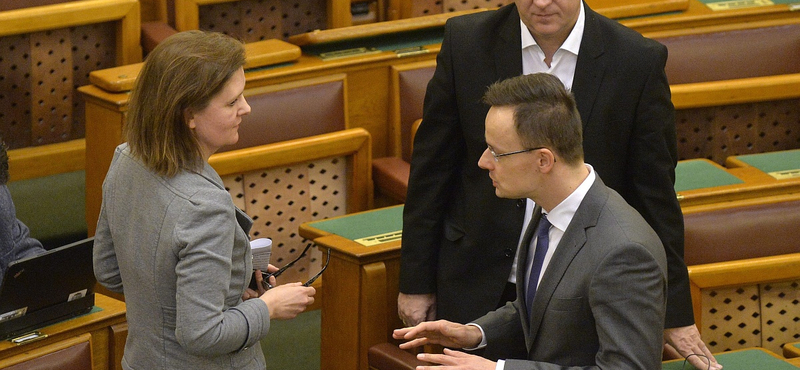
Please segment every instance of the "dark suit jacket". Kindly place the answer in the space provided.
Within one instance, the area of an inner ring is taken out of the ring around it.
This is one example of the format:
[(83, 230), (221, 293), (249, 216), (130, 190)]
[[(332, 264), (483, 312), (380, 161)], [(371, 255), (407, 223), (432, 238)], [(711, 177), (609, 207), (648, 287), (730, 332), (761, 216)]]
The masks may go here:
[[(485, 148), (484, 121), (489, 107), (480, 101), (490, 83), (522, 74), (519, 14), (513, 4), (500, 9), (449, 19), (435, 73), (428, 86), (424, 105), (423, 122), (416, 136), (404, 215), (400, 291), (404, 293), (437, 293), (437, 316), (459, 322), (468, 322), (495, 308), (508, 276), (523, 225), (524, 201), (497, 198), (487, 173), (476, 165)], [(683, 220), (673, 187), (677, 156), (674, 111), (664, 70), (667, 54), (665, 47), (586, 8), (586, 21), (572, 88), (583, 121), (585, 158), (606, 181), (643, 215), (660, 237), (665, 246), (669, 265), (669, 296), (668, 328), (693, 324), (687, 271), (683, 259)]]
[[(533, 302), (530, 320), (523, 294), (523, 284), (517, 284), (519, 299), (475, 321), (485, 330), (488, 350), (506, 359), (505, 369), (551, 369), (567, 367), (610, 369), (660, 369), (667, 283), (667, 266), (665, 253), (658, 237), (641, 216), (615, 192), (604, 185), (598, 176), (577, 210), (543, 275)], [(527, 261), (528, 245), (524, 243), (519, 252), (519, 261)], [(517, 275), (518, 281), (525, 281), (525, 268), (519, 268)], [(533, 226), (538, 223), (541, 213), (539, 206), (534, 212)], [(522, 354), (509, 352), (521, 344), (525, 346)]]

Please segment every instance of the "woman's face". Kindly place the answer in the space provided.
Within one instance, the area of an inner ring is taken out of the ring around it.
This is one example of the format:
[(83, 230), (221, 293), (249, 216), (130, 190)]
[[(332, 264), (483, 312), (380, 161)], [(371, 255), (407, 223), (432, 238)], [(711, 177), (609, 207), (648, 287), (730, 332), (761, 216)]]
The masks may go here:
[(206, 160), (222, 146), (235, 144), (238, 140), (238, 129), (244, 115), (249, 114), (251, 109), (243, 96), (243, 92), (245, 84), (245, 77), (242, 67), (231, 76), (220, 92), (212, 98), (207, 107), (197, 112), (189, 112), (187, 119), (188, 128), (192, 129), (198, 141), (205, 160)]

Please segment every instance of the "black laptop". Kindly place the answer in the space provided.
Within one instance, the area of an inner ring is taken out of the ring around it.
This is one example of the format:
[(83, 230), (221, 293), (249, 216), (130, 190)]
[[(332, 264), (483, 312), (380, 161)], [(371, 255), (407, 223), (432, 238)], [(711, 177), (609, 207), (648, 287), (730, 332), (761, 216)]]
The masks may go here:
[(23, 334), (42, 327), (91, 311), (94, 305), (94, 287), (96, 283), (93, 271), (92, 258), (93, 238), (89, 238), (50, 250), (42, 254), (15, 261), (9, 264), (0, 287), (0, 340)]

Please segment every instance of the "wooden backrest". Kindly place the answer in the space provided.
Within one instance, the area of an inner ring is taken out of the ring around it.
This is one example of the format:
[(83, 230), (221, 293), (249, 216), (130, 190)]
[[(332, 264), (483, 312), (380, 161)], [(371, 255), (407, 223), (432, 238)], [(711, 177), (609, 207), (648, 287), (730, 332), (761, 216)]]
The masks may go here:
[[(654, 38), (669, 48), (666, 71), (672, 90), (676, 113), (679, 159), (708, 158), (722, 165), (728, 156), (800, 148), (800, 130), (795, 129), (800, 117), (800, 21), (790, 20), (779, 24), (760, 27), (756, 24), (738, 26), (728, 30), (703, 29), (688, 35)], [(750, 63), (751, 55), (759, 55), (759, 63)]]
[(4, 359), (0, 359), (0, 368), (8, 370), (22, 370), (26, 369), (49, 370), (93, 370), (93, 363), (91, 345), (91, 336), (88, 332), (81, 335), (70, 338), (27, 352)]
[(684, 257), (687, 265), (693, 265), (731, 261), (800, 252), (800, 195), (788, 195), (786, 196), (764, 197), (708, 205), (704, 207), (696, 207), (684, 210), (685, 236), (685, 246)]
[(292, 35), (326, 28), (327, 20), (326, 10), (327, 6), (327, 0), (174, 0), (174, 27), (179, 31), (198, 29), (212, 31), (224, 32), (245, 42), (250, 42), (274, 38), (285, 39)]
[[(665, 68), (670, 84), (678, 84), (737, 79), (799, 73), (800, 69), (800, 22), (781, 25), (730, 30), (714, 32), (705, 32), (679, 36), (656, 38), (656, 40), (665, 45), (669, 51), (669, 57)], [(752, 56), (758, 56), (758, 63), (753, 63)]]
[(243, 118), (239, 131), (239, 140), (235, 145), (222, 148), (221, 151), (233, 150), (338, 131), (347, 128), (346, 112), (345, 75), (337, 74), (323, 77), (248, 89), (244, 93), (252, 112)]
[(411, 133), (414, 122), (422, 117), (423, 109), (423, 103), (428, 83), (434, 74), (436, 63), (434, 60), (391, 66), (391, 84), (390, 88), (391, 120), (390, 124), (394, 156), (397, 156), (410, 163), (411, 153), (411, 143), (413, 139)]
[(75, 89), (89, 82), (88, 77), (90, 71), (141, 61), (141, 51), (139, 44), (139, 8), (137, 0), (86, 0), (60, 4), (40, 6), (0, 12), (0, 47), (3, 51), (0, 63), (0, 105), (5, 106), (0, 116), (0, 134), (11, 149), (55, 143), (84, 138), (84, 102)]
[(781, 255), (689, 266), (689, 275), (691, 283), (695, 318), (703, 339), (712, 352), (716, 352), (758, 346), (779, 354), (784, 343), (796, 341), (800, 334), (800, 260), (800, 253)]
[[(297, 234), (299, 225), (305, 222), (370, 209), (372, 199), (371, 164), (371, 140), (368, 132), (360, 128), (352, 129), (215, 154), (208, 160), (221, 176), (236, 205), (256, 221), (250, 234), (252, 238), (267, 237), (273, 240), (272, 260), (274, 265), (280, 266), (292, 260), (301, 253), (307, 242)], [(320, 252), (314, 248), (309, 259), (303, 259), (281, 276), (283, 281), (303, 281), (320, 269)]]

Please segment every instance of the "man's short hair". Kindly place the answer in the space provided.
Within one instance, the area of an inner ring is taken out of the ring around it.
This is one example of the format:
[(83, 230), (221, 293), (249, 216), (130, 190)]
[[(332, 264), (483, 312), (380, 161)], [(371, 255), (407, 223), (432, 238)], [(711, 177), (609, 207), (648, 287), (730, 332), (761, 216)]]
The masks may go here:
[(557, 77), (546, 73), (535, 73), (511, 78), (492, 84), (483, 97), (484, 102), (491, 106), (505, 106), (514, 108), (514, 125), (523, 145), (527, 148), (546, 147), (553, 151), (568, 164), (583, 163), (582, 124), (574, 97)]

